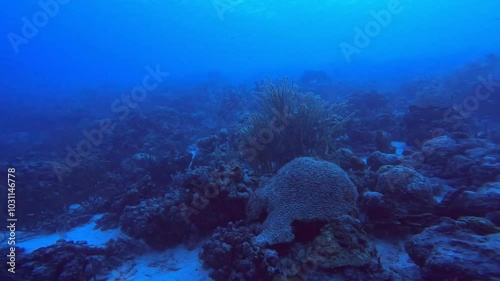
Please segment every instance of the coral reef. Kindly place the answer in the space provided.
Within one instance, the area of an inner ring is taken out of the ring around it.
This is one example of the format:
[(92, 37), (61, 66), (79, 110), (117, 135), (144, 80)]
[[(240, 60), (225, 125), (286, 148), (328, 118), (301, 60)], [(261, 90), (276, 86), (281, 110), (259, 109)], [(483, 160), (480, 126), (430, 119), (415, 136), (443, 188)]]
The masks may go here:
[(431, 186), (424, 177), (413, 169), (402, 166), (382, 166), (379, 170), (377, 183), (375, 189), (365, 191), (361, 197), (361, 210), (365, 213), (365, 217), (371, 224), (380, 226), (382, 230), (386, 230), (391, 229), (395, 232), (404, 230), (405, 228), (414, 233), (420, 232), (427, 226), (431, 225), (435, 222), (436, 217), (433, 213), (437, 205), (435, 200)]
[(41, 248), (28, 255), (20, 254), (19, 266), (14, 280), (34, 281), (43, 280), (73, 281), (76, 280), (103, 280), (108, 267), (115, 267), (131, 257), (144, 251), (144, 245), (131, 240), (123, 240), (109, 241), (106, 246), (101, 248), (86, 245), (86, 242), (79, 242), (59, 240), (55, 244), (48, 247)]
[(229, 223), (227, 227), (223, 228), (217, 228), (209, 240), (203, 246), (203, 252), (199, 255), (205, 265), (213, 269), (211, 276), (215, 281), (238, 280), (271, 280), (277, 271), (278, 259), (277, 252), (251, 244), (255, 236), (256, 230), (255, 226), (245, 226), (243, 221), (234, 223)]
[(402, 156), (400, 155), (383, 153), (379, 151), (375, 151), (369, 156), (367, 160), (367, 164), (375, 171), (379, 169), (380, 167), (388, 165), (397, 165), (401, 164), (402, 160)]
[(500, 249), (500, 234), (481, 235), (477, 233), (470, 233), (466, 230), (471, 230), (467, 224), (461, 224), (450, 219), (447, 219), (437, 226), (430, 227), (420, 234), (416, 235), (406, 243), (406, 250), (414, 261), (422, 268), (423, 276), (425, 280), (444, 280), (451, 277), (460, 280), (498, 280), (500, 277), (500, 256), (497, 254)]
[(500, 211), (500, 182), (493, 182), (486, 184), (475, 191), (467, 190), (458, 195), (457, 197), (448, 208), (448, 214), (455, 217), (458, 216), (484, 216), (491, 212)]
[(119, 223), (122, 231), (135, 238), (142, 239), (151, 246), (158, 249), (164, 249), (189, 240), (190, 235), (203, 235), (212, 231), (218, 226), (224, 225), (230, 221), (234, 221), (245, 218), (245, 206), (255, 182), (242, 167), (237, 164), (227, 165), (219, 162), (220, 166), (216, 169), (205, 166), (196, 168), (176, 177), (174, 183), (183, 187), (171, 190), (160, 197), (139, 200), (138, 202), (129, 202), (116, 210), (120, 212)]
[[(135, 258), (146, 248), (161, 252), (184, 244), (197, 255), (202, 243), (200, 258), (215, 280), (330, 280), (369, 281), (500, 280), (498, 252), (500, 243), (500, 143), (497, 108), (498, 95), (493, 95), (474, 112), (463, 111), (455, 103), (470, 96), (478, 84), (477, 76), (488, 77), (492, 62), (471, 64), (448, 76), (418, 79), (389, 93), (338, 84), (323, 71), (305, 71), (299, 86), (285, 79), (274, 84), (268, 79), (256, 87), (256, 105), (250, 88), (225, 85), (221, 77), (214, 73), (205, 84), (168, 86), (165, 92), (152, 94), (143, 107), (112, 119), (115, 129), (102, 135), (102, 141), (87, 154), (81, 155), (82, 145), (78, 144), (66, 151), (67, 139), (79, 139), (83, 130), (96, 138), (95, 124), (98, 118), (67, 109), (58, 116), (65, 121), (48, 130), (55, 136), (33, 133), (10, 134), (19, 145), (33, 138), (32, 146), (11, 149), (31, 152), (0, 164), (15, 167), (22, 182), (22, 196), (18, 196), (18, 231), (61, 233), (89, 221), (96, 214), (103, 214), (96, 224), (100, 230), (109, 229), (129, 238), (98, 247), (79, 242), (63, 241), (32, 252), (18, 251), (18, 280), (106, 280), (105, 274), (125, 260)], [(167, 261), (161, 267), (178, 271), (180, 267)], [(38, 115), (40, 119), (56, 123), (56, 118)], [(0, 280), (11, 278), (2, 272)]]
[(339, 167), (332, 163), (311, 158), (305, 157), (295, 159), (281, 168), (265, 187), (259, 189), (249, 198), (247, 215), (250, 220), (258, 220), (263, 214), (267, 214), (263, 226), (263, 230), (256, 238), (256, 242), (271, 245), (278, 243), (291, 242), (294, 237), (291, 226), (294, 221), (310, 222), (315, 221), (327, 221), (345, 215), (357, 215), (356, 201), (358, 196), (357, 190), (345, 172)]
[(311, 235), (309, 225), (301, 230), (300, 238), (301, 242), (291, 244), (287, 247), (270, 247), (253, 243), (260, 228), (255, 225), (247, 225), (242, 221), (235, 223), (230, 223), (225, 227), (217, 228), (212, 236), (203, 246), (203, 252), (199, 255), (205, 265), (213, 269), (211, 276), (214, 280), (260, 280), (264, 281), (277, 280), (326, 280), (331, 272), (337, 272), (347, 280), (393, 280), (393, 273), (382, 264), (375, 248), (372, 244), (360, 221), (348, 216), (341, 216), (320, 227), (315, 235)]
[(286, 77), (280, 85), (279, 81), (274, 86), (269, 79), (263, 83), (263, 91), (260, 95), (259, 100), (260, 111), (249, 116), (247, 121), (240, 127), (241, 141), (240, 146), (246, 160), (255, 166), (261, 165), (264, 170), (272, 172), (274, 164), (279, 168), (287, 162), (299, 156), (310, 156), (327, 154), (334, 137), (341, 134), (343, 127), (350, 118), (351, 114), (344, 114), (344, 105), (329, 105), (318, 96), (311, 93), (302, 94), (297, 91), (293, 82), (289, 85)]

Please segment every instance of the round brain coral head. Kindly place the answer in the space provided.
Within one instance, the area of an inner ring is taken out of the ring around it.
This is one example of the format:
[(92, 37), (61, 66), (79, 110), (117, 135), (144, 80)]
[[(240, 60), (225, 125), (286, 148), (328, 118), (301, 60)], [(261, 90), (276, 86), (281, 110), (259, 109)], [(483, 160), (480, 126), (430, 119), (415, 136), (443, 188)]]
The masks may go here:
[(256, 239), (257, 244), (272, 244), (291, 242), (294, 238), (291, 225), (295, 221), (309, 222), (316, 221), (328, 221), (346, 215), (357, 217), (358, 212), (356, 204), (358, 194), (356, 188), (345, 171), (333, 163), (308, 157), (304, 157), (295, 159), (282, 167), (266, 186), (256, 191), (251, 197), (248, 204), (247, 215), (250, 220), (257, 220), (266, 210), (268, 214), (263, 224), (263, 229)]

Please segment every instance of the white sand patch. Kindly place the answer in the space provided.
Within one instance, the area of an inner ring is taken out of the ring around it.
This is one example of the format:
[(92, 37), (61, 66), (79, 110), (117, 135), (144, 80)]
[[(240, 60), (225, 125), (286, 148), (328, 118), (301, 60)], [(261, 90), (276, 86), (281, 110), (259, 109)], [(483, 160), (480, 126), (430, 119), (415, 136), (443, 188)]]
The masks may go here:
[[(397, 273), (401, 279), (395, 279), (395, 281), (412, 280), (417, 280), (416, 276), (420, 276), (420, 270), (418, 266), (414, 263), (406, 252), (404, 248), (404, 241), (393, 242), (385, 241), (386, 240), (375, 239), (374, 243), (381, 261), (382, 266), (391, 270), (392, 271)], [(415, 277), (413, 279), (409, 277)]]
[(56, 241), (62, 239), (69, 241), (69, 240), (78, 241), (86, 241), (88, 245), (100, 247), (112, 239), (116, 239), (124, 235), (119, 229), (114, 229), (103, 231), (95, 228), (97, 220), (103, 216), (101, 215), (96, 215), (86, 224), (76, 227), (66, 232), (46, 234), (39, 234), (27, 232), (17, 232), (18, 238), (16, 242), (16, 246), (25, 249), (28, 254), (40, 248), (49, 246), (55, 244)]
[[(126, 262), (116, 269), (110, 272), (107, 278), (110, 281), (140, 281), (144, 280), (173, 281), (208, 281), (212, 280), (208, 275), (208, 271), (204, 270), (198, 256), (201, 250), (200, 248), (189, 251), (183, 246), (161, 252), (151, 251)], [(78, 241), (86, 241), (88, 245), (100, 247), (112, 239), (124, 238), (128, 237), (118, 229), (102, 231), (98, 229), (94, 229), (97, 220), (102, 217), (102, 214), (93, 217), (88, 223), (74, 228), (64, 233), (58, 233), (40, 234), (28, 232), (17, 232), (18, 238), (15, 245), (25, 249), (28, 254), (40, 248), (49, 246), (55, 244), (59, 239)]]
[(202, 268), (202, 263), (197, 256), (202, 249), (198, 248), (190, 251), (183, 246), (179, 246), (176, 248), (167, 250), (163, 252), (152, 252), (148, 253), (126, 262), (121, 266), (110, 273), (107, 279), (109, 281), (121, 281), (125, 280), (142, 281), (146, 280), (165, 281), (206, 281), (213, 280), (208, 276), (208, 272)]
[(444, 198), (445, 194), (440, 194), (442, 195), (435, 195), (433, 196), (436, 202), (441, 203)]
[(406, 143), (402, 142), (392, 141), (391, 143), (395, 148), (396, 146), (396, 154), (397, 154), (401, 155), (406, 148)]

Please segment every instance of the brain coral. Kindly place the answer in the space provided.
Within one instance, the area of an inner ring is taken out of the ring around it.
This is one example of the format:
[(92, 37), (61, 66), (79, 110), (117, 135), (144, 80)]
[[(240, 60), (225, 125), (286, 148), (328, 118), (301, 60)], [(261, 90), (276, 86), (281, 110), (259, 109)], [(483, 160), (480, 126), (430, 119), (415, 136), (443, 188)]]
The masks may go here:
[(346, 173), (338, 166), (332, 163), (307, 157), (302, 157), (293, 160), (281, 168), (268, 184), (254, 192), (248, 201), (247, 213), (248, 219), (255, 220), (267, 212), (262, 231), (256, 238), (256, 243), (272, 245), (278, 243), (291, 242), (294, 238), (291, 225), (294, 221), (308, 222), (317, 221), (326, 221), (346, 215), (357, 216), (356, 202), (358, 195), (356, 188)]

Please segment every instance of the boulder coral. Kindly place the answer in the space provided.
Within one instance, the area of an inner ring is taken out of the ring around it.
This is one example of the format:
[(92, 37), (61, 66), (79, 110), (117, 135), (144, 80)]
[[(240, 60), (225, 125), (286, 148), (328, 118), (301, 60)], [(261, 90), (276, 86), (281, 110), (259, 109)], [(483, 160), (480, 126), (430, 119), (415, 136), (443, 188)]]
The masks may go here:
[(247, 215), (250, 220), (257, 220), (267, 213), (262, 230), (255, 240), (256, 244), (274, 244), (291, 242), (294, 238), (292, 227), (292, 222), (305, 222), (328, 221), (346, 215), (357, 216), (358, 212), (356, 204), (358, 193), (354, 185), (345, 171), (333, 163), (308, 157), (301, 157), (293, 160), (281, 168), (267, 185), (255, 191), (250, 198), (247, 209)]

